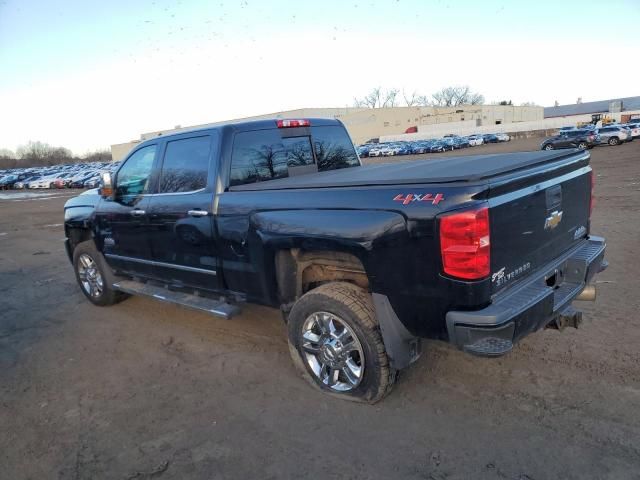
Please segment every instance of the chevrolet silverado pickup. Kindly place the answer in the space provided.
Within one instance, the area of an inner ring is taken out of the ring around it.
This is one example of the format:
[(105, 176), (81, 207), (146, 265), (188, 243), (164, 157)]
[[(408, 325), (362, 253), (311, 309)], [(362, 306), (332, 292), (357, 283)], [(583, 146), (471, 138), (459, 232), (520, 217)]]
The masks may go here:
[(291, 354), (294, 362), (319, 390), (371, 404), (390, 392), (399, 372), (420, 357), (423, 338), (444, 340), (473, 355), (496, 356), (508, 353), (521, 338), (542, 328), (577, 327), (582, 317), (571, 301), (595, 299), (594, 275), (606, 267), (604, 238), (591, 235), (593, 174), (588, 150), (544, 151), (444, 158), (362, 165), (344, 126), (336, 119), (274, 119), (230, 124), (160, 136), (137, 144), (114, 174), (104, 174), (101, 187), (70, 199), (65, 206), (66, 249), (82, 293), (96, 306), (112, 305), (131, 295), (143, 295), (229, 318), (247, 301), (281, 309), (287, 328)]

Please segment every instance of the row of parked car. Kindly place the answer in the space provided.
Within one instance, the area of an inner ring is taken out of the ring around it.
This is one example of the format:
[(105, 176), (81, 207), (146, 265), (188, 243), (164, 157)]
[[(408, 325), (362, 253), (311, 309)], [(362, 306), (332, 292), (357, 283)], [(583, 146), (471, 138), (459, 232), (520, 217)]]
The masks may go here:
[(510, 141), (509, 135), (502, 133), (496, 134), (478, 134), (467, 136), (448, 135), (442, 138), (425, 140), (388, 142), (382, 143), (368, 143), (358, 146), (357, 150), (360, 157), (382, 157), (402, 155), (419, 154), (439, 152), (482, 145), (488, 143), (494, 143)]
[(43, 167), (18, 168), (0, 171), (0, 189), (51, 189), (74, 188), (96, 188), (99, 184), (102, 172), (115, 171), (120, 162), (94, 162), (92, 163), (60, 165)]
[(636, 138), (640, 137), (640, 122), (636, 123), (620, 124), (607, 125), (599, 128), (592, 126), (582, 128), (570, 127), (562, 127), (558, 135), (545, 139), (541, 144), (541, 150), (549, 150), (565, 148), (570, 148), (589, 149), (599, 145), (609, 145), (613, 146), (632, 141)]

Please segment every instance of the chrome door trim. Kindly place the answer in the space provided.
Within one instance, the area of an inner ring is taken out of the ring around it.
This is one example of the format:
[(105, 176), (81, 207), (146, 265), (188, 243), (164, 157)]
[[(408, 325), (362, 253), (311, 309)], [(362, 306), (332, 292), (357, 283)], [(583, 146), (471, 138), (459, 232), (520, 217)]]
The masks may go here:
[(210, 270), (187, 266), (155, 261), (130, 257), (123, 256), (112, 254), (105, 254), (105, 257), (117, 260), (135, 262), (153, 266), (171, 268), (179, 270), (212, 275), (217, 275), (216, 270)]

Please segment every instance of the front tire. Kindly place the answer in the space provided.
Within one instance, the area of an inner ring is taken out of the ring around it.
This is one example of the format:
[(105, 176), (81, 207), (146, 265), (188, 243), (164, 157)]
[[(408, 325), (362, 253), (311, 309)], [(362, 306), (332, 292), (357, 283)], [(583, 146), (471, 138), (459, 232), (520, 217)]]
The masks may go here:
[(73, 264), (77, 282), (81, 290), (90, 302), (98, 306), (107, 306), (115, 304), (125, 299), (127, 295), (112, 288), (113, 275), (101, 254), (97, 250), (93, 241), (89, 240), (77, 245), (73, 252)]
[(546, 146), (545, 144), (544, 150), (553, 150), (554, 148), (552, 144), (547, 144)]
[(359, 287), (345, 282), (335, 282), (323, 285), (306, 293), (294, 305), (288, 317), (288, 335), (290, 350), (294, 362), (314, 387), (343, 399), (375, 404), (390, 392), (396, 380), (397, 372), (391, 368), (373, 306), (371, 296)]
[(608, 140), (608, 144), (612, 146), (618, 145), (620, 143), (618, 138), (616, 137), (612, 137)]
[(581, 142), (577, 145), (578, 149), (583, 150), (587, 149), (588, 146), (586, 142)]

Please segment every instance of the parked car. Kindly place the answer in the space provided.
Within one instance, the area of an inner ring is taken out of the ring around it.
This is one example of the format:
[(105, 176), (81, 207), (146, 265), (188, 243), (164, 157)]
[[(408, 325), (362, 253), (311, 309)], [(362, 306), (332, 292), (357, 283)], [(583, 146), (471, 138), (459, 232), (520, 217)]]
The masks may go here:
[(84, 183), (84, 188), (89, 188), (89, 189), (93, 188), (97, 188), (100, 184), (100, 176), (99, 174), (91, 177), (87, 180)]
[(468, 137), (468, 138), (470, 146), (478, 146), (483, 144), (484, 142), (483, 137), (480, 135), (472, 135)]
[(484, 143), (498, 143), (498, 137), (494, 134), (485, 134), (484, 133), (483, 138)]
[(369, 157), (377, 157), (382, 156), (382, 155), (381, 151), (382, 147), (381, 145), (377, 145), (370, 148), (368, 154)]
[(18, 180), (18, 176), (16, 175), (7, 175), (0, 179), (0, 189), (2, 190), (11, 189)]
[(629, 142), (633, 141), (634, 138), (632, 134), (632, 129), (627, 125), (620, 125), (620, 128), (624, 130), (627, 134), (627, 139), (624, 141)]
[(625, 125), (631, 130), (631, 134), (634, 139), (640, 137), (640, 123), (629, 123)]
[[(362, 167), (344, 125), (334, 119), (274, 120), (235, 123), (156, 137), (138, 144), (114, 175), (104, 175), (102, 188), (71, 199), (64, 205), (65, 247), (80, 290), (91, 304), (106, 306), (124, 300), (127, 294), (144, 295), (227, 318), (237, 313), (246, 301), (282, 309), (293, 361), (319, 390), (352, 400), (374, 403), (389, 393), (398, 373), (420, 358), (422, 338), (444, 339), (465, 352), (485, 356), (506, 355), (522, 337), (546, 327), (578, 326), (582, 316), (571, 303), (576, 299), (593, 299), (595, 274), (605, 269), (605, 239), (591, 235), (590, 208), (593, 175), (588, 153), (526, 152), (484, 157), (474, 155), (420, 162)], [(281, 162), (269, 168), (255, 166), (264, 148), (306, 160), (304, 165)], [(318, 143), (336, 146), (341, 155), (317, 158), (310, 149)], [(307, 140), (285, 143), (282, 138), (302, 138)]]
[(612, 146), (619, 145), (623, 143), (628, 139), (629, 133), (624, 129), (619, 126), (615, 125), (608, 126), (602, 127), (596, 130), (600, 138), (600, 143), (607, 144)]
[(55, 176), (43, 176), (45, 177), (40, 177), (35, 180), (29, 182), (26, 186), (30, 189), (49, 189), (53, 187), (53, 183), (55, 179)]
[(497, 133), (496, 136), (499, 142), (507, 142), (511, 140), (511, 138), (508, 134), (504, 133)]
[(597, 134), (589, 130), (573, 130), (569, 131), (565, 131), (556, 136), (545, 139), (541, 144), (541, 150), (550, 150), (566, 148), (588, 149), (592, 148), (600, 143), (600, 140)]

